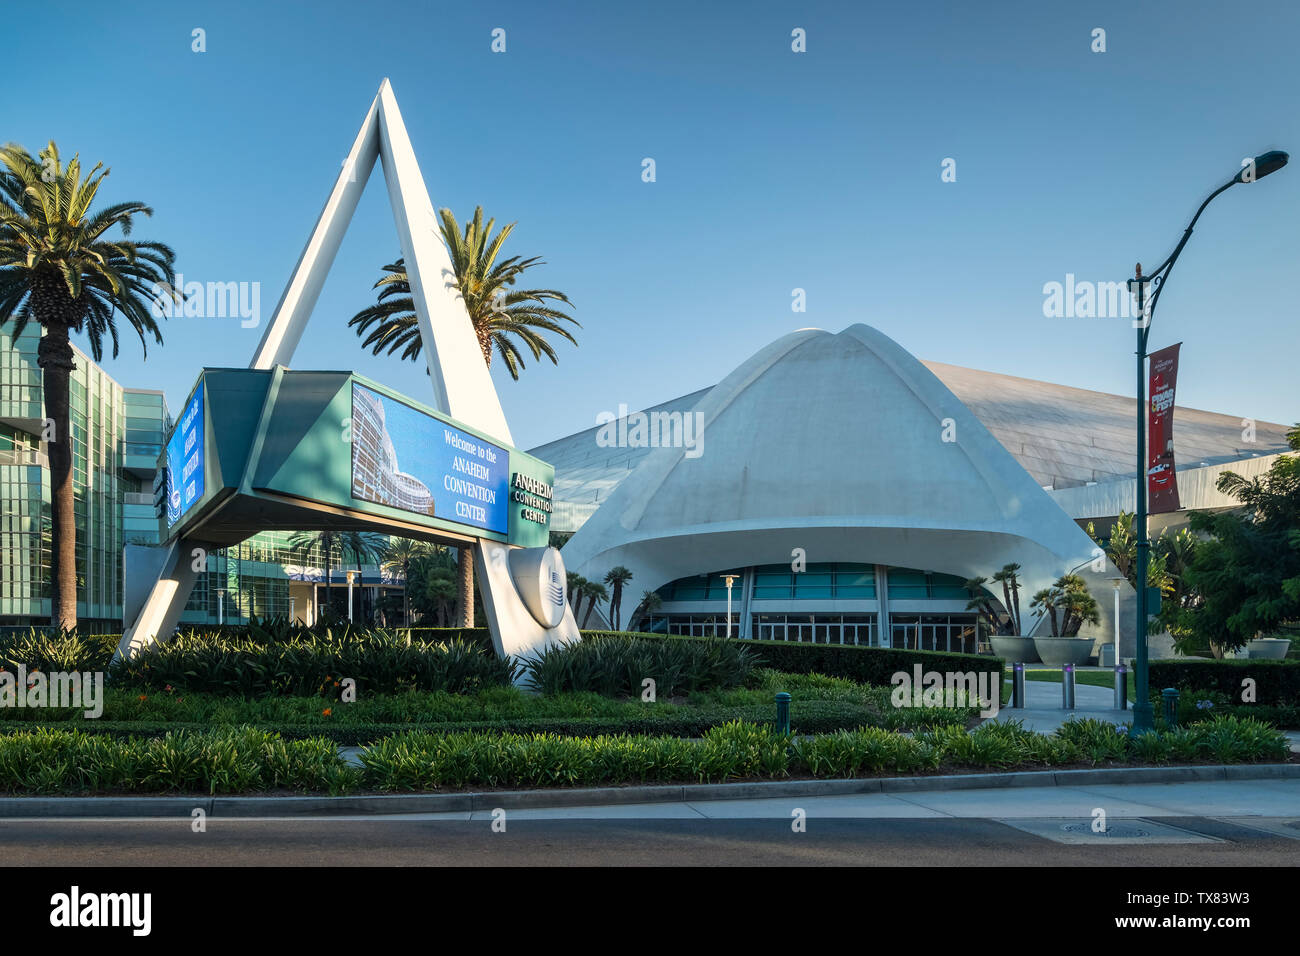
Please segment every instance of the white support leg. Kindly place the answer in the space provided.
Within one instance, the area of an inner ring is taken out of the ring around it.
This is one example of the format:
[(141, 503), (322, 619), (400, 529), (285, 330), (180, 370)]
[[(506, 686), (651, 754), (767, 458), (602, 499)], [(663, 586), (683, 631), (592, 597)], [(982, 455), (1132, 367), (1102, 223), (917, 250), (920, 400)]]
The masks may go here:
[[(171, 544), (155, 582), (133, 622), (125, 631), (116, 651), (115, 660), (130, 656), (140, 649), (169, 638), (175, 629), (200, 573), (195, 567), (206, 567), (207, 556), (213, 549), (206, 544), (189, 539), (178, 539)], [(201, 550), (202, 555), (195, 557), (195, 549)]]

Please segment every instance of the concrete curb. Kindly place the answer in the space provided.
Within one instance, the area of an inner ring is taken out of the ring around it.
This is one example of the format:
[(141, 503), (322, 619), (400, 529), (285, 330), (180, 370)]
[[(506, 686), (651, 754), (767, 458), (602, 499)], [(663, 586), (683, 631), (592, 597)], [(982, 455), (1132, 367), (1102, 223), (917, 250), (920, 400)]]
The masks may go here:
[(195, 809), (202, 809), (207, 816), (227, 818), (390, 814), (487, 811), (497, 808), (513, 809), (628, 805), (632, 804), (829, 796), (869, 793), (908, 793), (979, 789), (1289, 779), (1300, 779), (1299, 764), (1242, 764), (1206, 766), (1121, 768), (967, 774), (941, 776), (747, 782), (740, 783), (429, 794), (348, 796), (160, 797), (0, 797), (0, 820), (47, 818), (191, 818)]

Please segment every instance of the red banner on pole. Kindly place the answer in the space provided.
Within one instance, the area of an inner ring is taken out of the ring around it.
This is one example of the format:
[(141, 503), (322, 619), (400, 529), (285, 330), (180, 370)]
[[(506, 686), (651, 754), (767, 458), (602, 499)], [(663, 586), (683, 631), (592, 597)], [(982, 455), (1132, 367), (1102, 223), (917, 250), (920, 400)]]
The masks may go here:
[(1149, 356), (1148, 468), (1148, 511), (1153, 514), (1177, 511), (1180, 506), (1176, 479), (1173, 440), (1173, 422), (1175, 403), (1175, 391), (1180, 343), (1153, 353)]

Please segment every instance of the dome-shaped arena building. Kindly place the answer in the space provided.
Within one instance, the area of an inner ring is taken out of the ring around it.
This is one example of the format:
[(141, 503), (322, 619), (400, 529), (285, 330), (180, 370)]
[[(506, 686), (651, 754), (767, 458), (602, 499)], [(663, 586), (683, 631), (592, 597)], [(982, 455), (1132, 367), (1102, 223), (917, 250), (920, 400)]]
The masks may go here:
[[(1083, 466), (1082, 474), (1059, 482), (1062, 489), (1108, 492), (1112, 517), (1126, 470), (1131, 511), (1134, 400), (987, 373), (935, 365), (964, 392), (964, 401), (936, 373), (877, 330), (858, 323), (838, 333), (802, 328), (757, 351), (716, 386), (532, 450), (556, 465), (554, 531), (577, 530), (562, 548), (567, 570), (597, 581), (618, 564), (633, 572), (622, 612), (624, 626), (688, 634), (725, 634), (729, 588), (733, 636), (975, 652), (977, 620), (962, 582), (1019, 563), (1021, 607), (1026, 633), (1050, 634), (1049, 626), (1029, 611), (1030, 596), (1071, 570), (1085, 578), (1103, 618), (1080, 632), (1100, 644), (1113, 641), (1115, 572), (1043, 477)], [(1238, 418), (1179, 409), (1175, 425), (1201, 456), (1222, 450), (1216, 461), (1246, 457), (1229, 449)], [(1132, 654), (1134, 594), (1126, 582), (1120, 584), (1121, 652)], [(663, 602), (651, 614), (628, 620), (643, 591), (656, 590)], [(1285, 443), (1283, 426), (1263, 426), (1261, 450)], [(990, 594), (1001, 603), (1001, 586), (990, 583)]]

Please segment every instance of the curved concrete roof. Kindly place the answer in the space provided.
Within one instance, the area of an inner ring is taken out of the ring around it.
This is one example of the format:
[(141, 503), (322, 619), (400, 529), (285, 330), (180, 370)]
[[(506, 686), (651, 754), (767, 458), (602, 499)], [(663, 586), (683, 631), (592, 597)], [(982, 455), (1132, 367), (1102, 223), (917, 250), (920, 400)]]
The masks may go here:
[[(1135, 452), (1134, 429), (1135, 399), (1126, 397), (938, 363), (921, 362), (966, 406), (1040, 486), (1057, 489), (1056, 499), (1075, 519), (1115, 513), (1108, 504), (1094, 505), (1093, 499), (1131, 499)], [(580, 527), (652, 448), (601, 448), (596, 441), (595, 427), (530, 450), (556, 468), (554, 530), (570, 533)], [(1179, 471), (1218, 465), (1252, 459), (1271, 460), (1269, 456), (1288, 451), (1285, 424), (1257, 421), (1254, 443), (1242, 440), (1242, 416), (1221, 414), (1178, 406), (1174, 417)], [(693, 410), (711, 390), (712, 386), (649, 408), (647, 413)], [(1061, 492), (1095, 483), (1104, 484), (1129, 479), (1110, 493)], [(1193, 500), (1184, 493), (1185, 507), (1221, 507), (1218, 499)], [(1180, 486), (1190, 492), (1187, 476), (1180, 476)], [(1069, 507), (1078, 499), (1079, 509)], [(822, 334), (821, 330), (798, 330)]]
[(692, 458), (685, 448), (648, 448), (627, 459), (629, 471), (563, 549), (568, 568), (588, 577), (599, 577), (616, 563), (632, 569), (638, 593), (683, 576), (747, 565), (790, 562), (793, 548), (803, 548), (809, 561), (857, 561), (899, 565), (968, 576), (987, 575), (1009, 561), (1022, 564), (1028, 594), (1093, 556), (1092, 542), (963, 403), (931, 371), (885, 335), (863, 324), (836, 334), (813, 329), (793, 332), (762, 348), (694, 403), (703, 428), (701, 455)]

